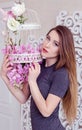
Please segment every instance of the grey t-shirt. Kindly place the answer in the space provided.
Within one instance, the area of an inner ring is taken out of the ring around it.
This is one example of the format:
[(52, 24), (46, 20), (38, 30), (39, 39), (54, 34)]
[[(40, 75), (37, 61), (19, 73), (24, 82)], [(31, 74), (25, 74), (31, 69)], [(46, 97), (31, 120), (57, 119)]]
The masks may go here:
[[(67, 90), (69, 85), (69, 81), (68, 74), (65, 68), (63, 67), (57, 70), (55, 68), (55, 64), (49, 67), (45, 67), (43, 63), (41, 66), (41, 73), (38, 78), (37, 80), (38, 86), (40, 90), (41, 93), (45, 99), (46, 99), (49, 93), (53, 94), (59, 97), (63, 98)], [(56, 108), (52, 114), (48, 117), (43, 117), (43, 116), (39, 111), (34, 102), (33, 98), (31, 96), (31, 116), (32, 126), (32, 130), (65, 130), (65, 129), (62, 125), (59, 119), (58, 114), (59, 108), (59, 104)]]

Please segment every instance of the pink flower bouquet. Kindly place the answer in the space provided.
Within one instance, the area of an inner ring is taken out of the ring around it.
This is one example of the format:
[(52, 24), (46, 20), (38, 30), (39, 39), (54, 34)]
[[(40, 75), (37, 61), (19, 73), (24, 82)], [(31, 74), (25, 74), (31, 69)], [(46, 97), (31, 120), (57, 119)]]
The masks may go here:
[(9, 54), (11, 62), (13, 66), (13, 69), (7, 73), (8, 79), (9, 77), (10, 83), (13, 85), (11, 86), (20, 87), (21, 89), (22, 84), (26, 82), (27, 82), (28, 78), (28, 71), (29, 67), (32, 63), (34, 60), (34, 62), (38, 62), (41, 63), (42, 59), (40, 53), (40, 45), (39, 45), (35, 47), (32, 47), (34, 46), (30, 43), (28, 44), (21, 44), (20, 46), (14, 45), (6, 45), (3, 50), (2, 50), (4, 54)]

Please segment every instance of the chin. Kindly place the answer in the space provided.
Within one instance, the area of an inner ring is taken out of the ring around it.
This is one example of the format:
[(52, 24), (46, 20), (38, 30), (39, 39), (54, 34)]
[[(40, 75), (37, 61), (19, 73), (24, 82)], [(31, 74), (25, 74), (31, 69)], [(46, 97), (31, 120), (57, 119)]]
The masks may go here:
[(42, 52), (41, 54), (42, 58), (45, 59), (46, 59), (46, 57)]

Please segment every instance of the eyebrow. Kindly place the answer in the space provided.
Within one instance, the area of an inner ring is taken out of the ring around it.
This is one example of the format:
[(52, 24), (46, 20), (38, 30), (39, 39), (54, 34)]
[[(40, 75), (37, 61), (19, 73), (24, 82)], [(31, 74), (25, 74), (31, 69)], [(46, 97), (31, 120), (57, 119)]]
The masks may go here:
[(59, 44), (61, 43), (57, 41), (55, 39), (54, 42), (57, 42)]
[[(59, 44), (61, 43), (55, 40), (53, 41), (56, 42)], [(50, 35), (49, 34), (45, 35), (50, 37)]]

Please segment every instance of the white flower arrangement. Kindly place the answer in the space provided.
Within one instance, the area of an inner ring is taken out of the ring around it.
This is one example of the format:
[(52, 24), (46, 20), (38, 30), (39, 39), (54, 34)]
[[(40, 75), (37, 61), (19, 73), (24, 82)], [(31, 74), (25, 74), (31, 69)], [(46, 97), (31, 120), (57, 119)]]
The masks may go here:
[(9, 17), (7, 23), (7, 27), (12, 31), (17, 31), (17, 30), (19, 27), (20, 23), (12, 17)]
[(24, 3), (15, 3), (13, 7), (11, 9), (11, 14), (8, 18), (7, 23), (8, 28), (13, 31), (16, 31), (20, 25), (21, 24), (23, 24), (25, 22), (26, 18), (24, 18), (23, 14), (24, 14), (26, 10), (25, 5)]
[(15, 16), (19, 16), (23, 15), (26, 9), (25, 6), (25, 4), (23, 3), (19, 4), (21, 3), (16, 4), (18, 3), (15, 3), (11, 10), (12, 10), (12, 11)]
[(3, 15), (3, 19), (7, 24), (8, 29), (12, 31), (17, 31), (20, 25), (20, 24), (24, 24), (24, 22), (28, 19), (24, 17), (24, 13), (26, 12), (25, 4), (22, 2), (23, 3), (18, 2), (20, 3), (14, 3), (14, 6), (12, 6), (11, 10), (7, 11), (5, 11), (2, 9), (0, 9), (0, 11)]

